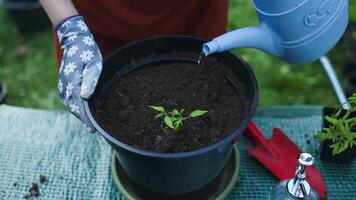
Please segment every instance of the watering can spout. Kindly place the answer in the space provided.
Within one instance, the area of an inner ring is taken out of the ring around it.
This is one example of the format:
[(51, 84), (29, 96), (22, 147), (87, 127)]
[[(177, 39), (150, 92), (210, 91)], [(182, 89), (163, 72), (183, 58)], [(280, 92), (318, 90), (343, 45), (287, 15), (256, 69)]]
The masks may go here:
[(282, 52), (281, 41), (277, 35), (272, 32), (265, 26), (262, 25), (258, 27), (252, 26), (254, 27), (248, 27), (235, 30), (224, 34), (216, 38), (209, 42), (203, 44), (202, 51), (206, 56), (210, 54), (217, 53), (236, 48), (253, 48), (261, 50), (277, 56), (281, 56)]

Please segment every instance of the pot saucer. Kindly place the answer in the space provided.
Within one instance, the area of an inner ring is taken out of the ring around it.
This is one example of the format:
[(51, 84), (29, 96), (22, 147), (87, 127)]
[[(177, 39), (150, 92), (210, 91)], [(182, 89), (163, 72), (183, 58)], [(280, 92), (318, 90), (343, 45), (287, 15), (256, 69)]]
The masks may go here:
[(225, 199), (234, 187), (238, 177), (240, 162), (240, 157), (239, 152), (237, 147), (235, 146), (233, 151), (226, 165), (220, 174), (211, 182), (207, 185), (202, 188), (192, 192), (184, 194), (174, 195), (159, 193), (150, 190), (142, 187), (136, 183), (131, 180), (127, 175), (118, 161), (116, 157), (116, 152), (113, 152), (112, 157), (112, 164), (111, 169), (113, 181), (116, 186), (121, 193), (126, 199), (131, 200), (173, 200), (177, 199), (192, 200), (200, 199), (213, 200), (221, 200)]

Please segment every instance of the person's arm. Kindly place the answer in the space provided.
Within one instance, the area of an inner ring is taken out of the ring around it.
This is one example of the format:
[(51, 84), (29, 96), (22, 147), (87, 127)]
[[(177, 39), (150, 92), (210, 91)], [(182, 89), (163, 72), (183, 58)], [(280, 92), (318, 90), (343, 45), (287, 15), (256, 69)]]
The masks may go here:
[(79, 15), (71, 1), (72, 0), (39, 0), (48, 15), (54, 27), (64, 54), (61, 59), (61, 66), (59, 72), (58, 88), (61, 101), (70, 112), (77, 117), (89, 127), (92, 132), (95, 130), (88, 117), (84, 108), (84, 100), (90, 97), (94, 91), (102, 69), (102, 56), (92, 34), (84, 21), (83, 17)]
[(74, 6), (71, 0), (39, 0), (39, 1), (49, 17), (53, 25), (56, 26), (64, 19), (71, 16), (78, 15), (78, 12)]

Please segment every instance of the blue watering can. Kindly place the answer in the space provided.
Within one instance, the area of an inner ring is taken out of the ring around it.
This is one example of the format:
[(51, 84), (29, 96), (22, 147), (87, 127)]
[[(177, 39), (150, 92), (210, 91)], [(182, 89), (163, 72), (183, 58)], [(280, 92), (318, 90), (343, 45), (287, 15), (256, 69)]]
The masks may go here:
[(202, 50), (206, 56), (213, 53), (221, 52), (235, 48), (254, 48), (262, 50), (278, 57), (290, 63), (299, 64), (307, 63), (315, 60), (326, 54), (338, 41), (344, 33), (348, 23), (348, 0), (253, 0), (252, 2), (257, 12), (260, 22), (260, 26), (256, 27), (248, 27), (232, 31), (222, 35), (203, 45)]

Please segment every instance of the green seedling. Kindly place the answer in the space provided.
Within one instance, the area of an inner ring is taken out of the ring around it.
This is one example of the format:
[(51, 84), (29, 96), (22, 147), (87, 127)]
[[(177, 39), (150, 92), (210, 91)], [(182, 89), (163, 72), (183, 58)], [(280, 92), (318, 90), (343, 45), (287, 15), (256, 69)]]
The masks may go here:
[(347, 99), (352, 107), (343, 113), (341, 108), (338, 109), (336, 113), (330, 116), (325, 116), (325, 120), (330, 124), (328, 128), (322, 128), (324, 129), (315, 136), (321, 142), (326, 140), (330, 140), (333, 142), (330, 146), (332, 150), (334, 156), (341, 153), (349, 148), (356, 147), (356, 117), (351, 117), (351, 114), (356, 112), (356, 93)]
[(185, 109), (177, 110), (179, 109), (173, 109), (172, 111), (168, 112), (167, 112), (165, 108), (161, 106), (147, 106), (150, 108), (158, 112), (158, 113), (155, 117), (155, 119), (162, 118), (166, 126), (171, 129), (175, 132), (179, 132), (179, 131), (183, 126), (183, 121), (193, 118), (196, 118), (202, 116), (208, 112), (209, 111), (203, 110), (198, 110), (200, 109), (195, 110), (192, 112), (187, 116), (183, 116), (183, 113)]

